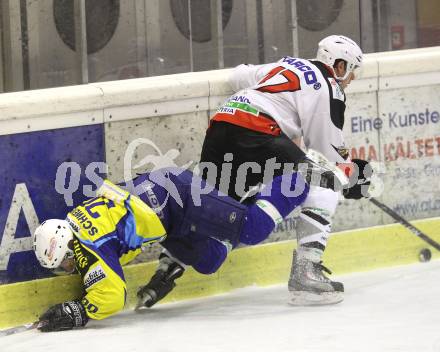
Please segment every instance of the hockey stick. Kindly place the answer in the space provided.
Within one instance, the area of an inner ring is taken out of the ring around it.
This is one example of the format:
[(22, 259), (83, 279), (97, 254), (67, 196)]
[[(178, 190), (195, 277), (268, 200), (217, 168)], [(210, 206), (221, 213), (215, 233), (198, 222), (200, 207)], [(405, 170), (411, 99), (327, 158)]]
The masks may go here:
[(30, 330), (40, 327), (40, 322), (35, 322), (33, 323), (25, 324), (21, 326), (14, 327), (3, 330), (0, 330), (0, 337), (12, 335), (18, 333), (24, 332)]
[(440, 244), (418, 229), (402, 217), (393, 210), (386, 205), (382, 203), (375, 198), (369, 198), (370, 202), (371, 202), (398, 222), (409, 230), (414, 234), (429, 244), (436, 249), (440, 251)]

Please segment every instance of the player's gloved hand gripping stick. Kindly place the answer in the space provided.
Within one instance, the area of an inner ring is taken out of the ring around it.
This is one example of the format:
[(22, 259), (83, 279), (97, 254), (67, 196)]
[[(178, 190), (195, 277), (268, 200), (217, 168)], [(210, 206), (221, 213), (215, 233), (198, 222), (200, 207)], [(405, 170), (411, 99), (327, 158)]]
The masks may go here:
[[(378, 181), (379, 174), (383, 173), (382, 167), (377, 163), (369, 163), (366, 161), (358, 159), (351, 160), (358, 166), (357, 175), (357, 180), (355, 185), (350, 188), (342, 190), (344, 197), (348, 199), (359, 199), (363, 197), (367, 198), (372, 203), (421, 239), (429, 244), (436, 249), (440, 251), (440, 244), (405, 219), (388, 206), (381, 202), (375, 197), (379, 196), (383, 190), (383, 183)], [(419, 254), (421, 261), (429, 261), (431, 256), (430, 250), (424, 247)]]

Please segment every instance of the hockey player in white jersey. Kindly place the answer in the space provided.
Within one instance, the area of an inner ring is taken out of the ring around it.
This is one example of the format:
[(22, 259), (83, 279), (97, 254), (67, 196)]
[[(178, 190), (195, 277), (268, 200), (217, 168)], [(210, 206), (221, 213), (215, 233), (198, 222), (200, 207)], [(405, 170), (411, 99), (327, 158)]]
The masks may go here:
[[(361, 168), (351, 188), (345, 189), (343, 193), (346, 198), (358, 199), (365, 195), (361, 190), (361, 184), (369, 186), (363, 170), (367, 163), (361, 160), (350, 160), (342, 132), (344, 122), (345, 100), (344, 88), (355, 78), (356, 70), (362, 65), (362, 51), (355, 42), (345, 36), (333, 35), (320, 41), (315, 61), (286, 56), (277, 62), (263, 65), (241, 65), (235, 68), (230, 78), (230, 83), (236, 93), (215, 113), (207, 131), (201, 155), (201, 162), (212, 162), (220, 170), (225, 161), (232, 163), (230, 183), (221, 182), (221, 172), (217, 171), (216, 180), (209, 178), (207, 172), (203, 175), (222, 191), (239, 200), (245, 194), (236, 191), (242, 173), (239, 166), (247, 162), (255, 162), (262, 167), (245, 174), (245, 191), (262, 182), (267, 181), (267, 177), (279, 175), (285, 163), (300, 163), (305, 153), (292, 141), (302, 137), (305, 147), (320, 152), (329, 160), (344, 166), (344, 170), (353, 170), (354, 163)], [(312, 186), (309, 195), (303, 206), (297, 225), (298, 248), (293, 255), (293, 261), (288, 287), (291, 297), (289, 302), (295, 305), (328, 304), (342, 302), (344, 289), (342, 283), (331, 281), (322, 271), (329, 271), (322, 264), (321, 259), (329, 237), (332, 219), (338, 202), (339, 193), (331, 189)], [(268, 174), (268, 161), (275, 159), (278, 164), (272, 175)]]

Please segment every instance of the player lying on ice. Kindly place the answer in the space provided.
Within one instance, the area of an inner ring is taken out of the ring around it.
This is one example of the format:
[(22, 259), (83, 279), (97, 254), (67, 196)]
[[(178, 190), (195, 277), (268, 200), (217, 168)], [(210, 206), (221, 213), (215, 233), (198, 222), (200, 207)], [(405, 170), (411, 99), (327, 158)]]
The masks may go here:
[[(336, 168), (323, 172), (322, 166), (308, 160), (309, 168), (291, 172), (275, 178), (258, 193), (251, 204), (244, 205), (212, 188), (201, 179), (189, 171), (176, 168), (168, 168), (141, 175), (124, 185), (125, 190), (106, 180), (97, 191), (97, 197), (87, 200), (67, 214), (66, 220), (48, 219), (36, 229), (33, 239), (33, 247), (37, 257), (42, 266), (53, 269), (60, 268), (72, 274), (75, 270), (82, 276), (85, 294), (81, 299), (61, 303), (51, 307), (41, 316), (38, 328), (42, 331), (59, 331), (85, 326), (89, 319), (103, 319), (123, 309), (126, 297), (126, 285), (122, 266), (135, 258), (141, 251), (141, 247), (158, 241), (165, 249), (160, 257), (158, 270), (147, 285), (141, 288), (138, 293), (139, 301), (138, 306), (150, 307), (170, 292), (175, 286), (175, 280), (183, 274), (185, 266), (191, 266), (201, 274), (210, 274), (216, 272), (225, 260), (229, 251), (239, 244), (253, 245), (265, 240), (280, 221), (303, 203), (307, 196), (310, 184), (318, 183), (327, 187), (340, 188), (348, 183), (343, 173)], [(360, 192), (360, 187), (368, 187), (362, 170), (348, 191)], [(322, 176), (317, 178), (314, 172), (318, 169)]]

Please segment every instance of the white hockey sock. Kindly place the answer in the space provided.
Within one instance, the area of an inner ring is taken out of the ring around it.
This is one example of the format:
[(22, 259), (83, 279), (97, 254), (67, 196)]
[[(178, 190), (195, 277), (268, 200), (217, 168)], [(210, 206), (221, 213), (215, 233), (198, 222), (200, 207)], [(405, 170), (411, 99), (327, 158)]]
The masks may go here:
[(322, 256), (324, 252), (322, 249), (311, 247), (298, 246), (297, 251), (297, 255), (299, 260), (305, 259), (306, 260), (311, 261), (315, 263), (319, 263), (321, 260)]

